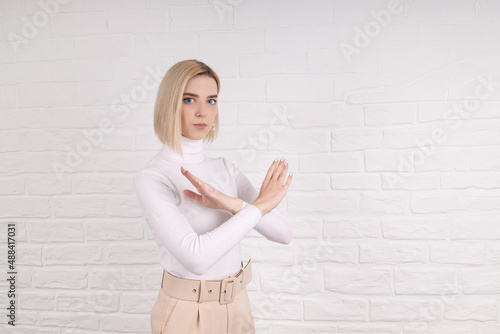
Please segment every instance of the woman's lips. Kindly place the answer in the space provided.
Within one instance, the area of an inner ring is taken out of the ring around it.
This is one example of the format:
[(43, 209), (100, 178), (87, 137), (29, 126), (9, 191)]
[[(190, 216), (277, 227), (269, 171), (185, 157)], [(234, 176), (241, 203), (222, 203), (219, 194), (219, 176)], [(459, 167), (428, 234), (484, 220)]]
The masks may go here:
[(205, 124), (196, 124), (194, 125), (197, 129), (202, 130), (208, 125)]

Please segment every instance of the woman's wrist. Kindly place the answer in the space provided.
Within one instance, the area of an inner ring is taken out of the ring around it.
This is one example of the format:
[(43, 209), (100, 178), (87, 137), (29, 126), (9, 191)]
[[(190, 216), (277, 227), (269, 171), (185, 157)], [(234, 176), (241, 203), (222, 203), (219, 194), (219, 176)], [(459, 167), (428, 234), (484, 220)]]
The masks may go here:
[(243, 206), (243, 202), (242, 200), (238, 198), (234, 198), (234, 203), (231, 209), (229, 210), (228, 211), (233, 215), (237, 214), (242, 208)]

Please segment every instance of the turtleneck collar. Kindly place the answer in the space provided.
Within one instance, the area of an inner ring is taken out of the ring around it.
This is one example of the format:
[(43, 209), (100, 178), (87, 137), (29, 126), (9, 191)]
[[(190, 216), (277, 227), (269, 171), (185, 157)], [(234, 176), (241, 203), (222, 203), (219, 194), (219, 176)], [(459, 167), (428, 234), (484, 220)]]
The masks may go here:
[(165, 143), (163, 147), (160, 152), (162, 156), (171, 161), (177, 162), (192, 163), (196, 163), (204, 161), (205, 157), (203, 150), (203, 139), (195, 140), (188, 138), (184, 136), (181, 136), (181, 142), (183, 157), (182, 157), (177, 153), (175, 152)]

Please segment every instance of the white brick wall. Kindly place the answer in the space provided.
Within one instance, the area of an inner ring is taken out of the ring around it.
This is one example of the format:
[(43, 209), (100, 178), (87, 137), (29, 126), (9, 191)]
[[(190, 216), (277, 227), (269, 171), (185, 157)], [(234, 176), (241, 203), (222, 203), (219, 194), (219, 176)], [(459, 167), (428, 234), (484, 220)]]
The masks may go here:
[(132, 177), (161, 147), (153, 132), (152, 112), (158, 81), (174, 62), (195, 57), (214, 67), (222, 79), (220, 112), (222, 129), (218, 139), (206, 152), (234, 160), (258, 188), (272, 158), (285, 155), (295, 179), (280, 209), (293, 225), (293, 242), (285, 246), (266, 241), (253, 230), (243, 242), (245, 257), (252, 257), (256, 265), (249, 291), (258, 333), (418, 334), (425, 333), (496, 334), (500, 332), (500, 93), (498, 0), (0, 0), (0, 262), (5, 273), (7, 222), (17, 222), (17, 327), (6, 326), (7, 281), (0, 280), (0, 333), (149, 333), (149, 317), (161, 280), (157, 248), (139, 210), (132, 187)]

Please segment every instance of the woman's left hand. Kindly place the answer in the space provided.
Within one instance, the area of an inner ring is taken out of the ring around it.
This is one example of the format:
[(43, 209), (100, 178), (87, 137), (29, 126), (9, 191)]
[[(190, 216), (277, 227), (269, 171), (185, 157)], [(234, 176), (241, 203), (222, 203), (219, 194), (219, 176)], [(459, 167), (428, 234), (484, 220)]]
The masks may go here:
[(243, 204), (240, 199), (229, 196), (218, 190), (209, 184), (204, 182), (193, 174), (181, 166), (181, 172), (196, 188), (200, 194), (196, 194), (196, 193), (190, 190), (185, 189), (182, 193), (188, 197), (195, 200), (202, 205), (210, 208), (227, 210), (234, 213), (240, 210), (237, 207)]

